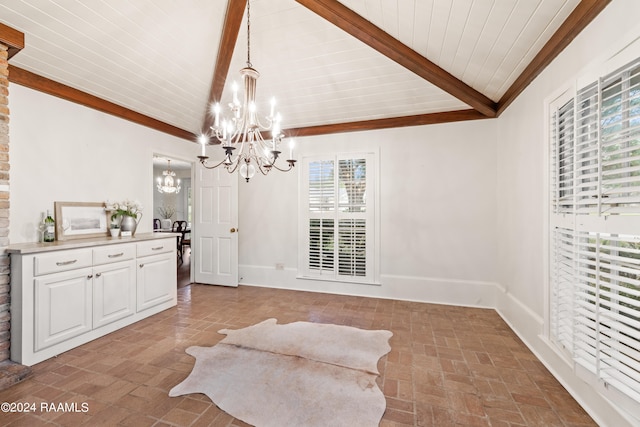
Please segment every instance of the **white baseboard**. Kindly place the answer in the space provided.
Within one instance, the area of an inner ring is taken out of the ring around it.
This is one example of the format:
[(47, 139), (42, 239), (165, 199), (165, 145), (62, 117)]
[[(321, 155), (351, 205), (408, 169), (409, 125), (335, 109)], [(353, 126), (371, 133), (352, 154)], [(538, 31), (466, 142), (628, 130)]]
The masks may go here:
[(381, 275), (379, 283), (375, 285), (300, 278), (296, 276), (298, 270), (292, 269), (277, 270), (272, 267), (241, 265), (239, 268), (241, 284), (245, 285), (304, 291), (400, 300), (451, 305), (490, 308), (496, 308), (496, 297), (501, 289), (497, 283), (489, 282), (392, 275)]
[(371, 285), (297, 278), (297, 269), (278, 270), (272, 267), (240, 265), (240, 283), (244, 285), (303, 291), (378, 298), (495, 309), (514, 332), (597, 423), (602, 426), (634, 426), (634, 421), (626, 414), (621, 412), (609, 401), (590, 385), (575, 375), (571, 366), (554, 348), (544, 335), (544, 319), (519, 300), (498, 283), (477, 281), (393, 275), (381, 275), (379, 284)]
[(631, 427), (638, 424), (632, 418), (615, 407), (612, 403), (599, 393), (589, 384), (577, 376), (573, 370), (572, 365), (568, 362), (545, 336), (544, 331), (544, 320), (511, 294), (501, 289), (497, 297), (497, 304), (495, 308), (498, 313), (508, 325), (540, 361), (594, 420), (598, 425), (615, 427), (622, 426), (627, 426)]

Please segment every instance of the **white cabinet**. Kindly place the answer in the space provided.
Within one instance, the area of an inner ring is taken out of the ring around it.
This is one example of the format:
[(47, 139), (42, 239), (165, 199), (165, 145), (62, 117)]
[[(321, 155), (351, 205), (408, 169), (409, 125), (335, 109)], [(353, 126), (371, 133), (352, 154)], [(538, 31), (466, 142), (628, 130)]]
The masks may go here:
[(12, 337), (11, 360), (27, 365), (34, 364), (166, 309), (175, 306), (177, 302), (177, 290), (175, 236), (171, 235), (160, 236), (149, 233), (141, 238), (121, 239), (98, 239), (93, 246), (89, 241), (68, 243), (58, 242), (52, 246), (40, 244), (30, 251), (17, 245), (8, 247), (11, 254)]
[(136, 310), (135, 246), (131, 244), (122, 244), (118, 245), (106, 246), (92, 249), (93, 259), (93, 327), (97, 328), (134, 314)]
[(136, 311), (136, 287), (135, 264), (134, 260), (113, 263), (93, 268), (93, 328), (100, 327), (125, 317), (133, 315)]
[(167, 275), (175, 274), (176, 253), (175, 248), (175, 241), (170, 244), (160, 244), (157, 242), (142, 242), (137, 245), (137, 262), (138, 266), (137, 273), (137, 310), (139, 311), (147, 309), (167, 301), (173, 298), (177, 284), (172, 284), (164, 279)]
[(73, 337), (86, 333), (92, 329), (92, 306), (91, 267), (46, 275), (35, 278), (35, 352)]

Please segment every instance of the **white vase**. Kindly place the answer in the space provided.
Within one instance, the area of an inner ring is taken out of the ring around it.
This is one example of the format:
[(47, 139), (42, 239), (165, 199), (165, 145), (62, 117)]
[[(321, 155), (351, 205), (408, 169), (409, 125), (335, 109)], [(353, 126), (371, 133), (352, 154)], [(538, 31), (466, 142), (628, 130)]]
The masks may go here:
[(119, 228), (112, 228), (110, 229), (111, 237), (117, 237), (119, 236), (120, 230)]
[(164, 229), (169, 229), (172, 227), (172, 223), (171, 219), (162, 219), (161, 222), (161, 228)]

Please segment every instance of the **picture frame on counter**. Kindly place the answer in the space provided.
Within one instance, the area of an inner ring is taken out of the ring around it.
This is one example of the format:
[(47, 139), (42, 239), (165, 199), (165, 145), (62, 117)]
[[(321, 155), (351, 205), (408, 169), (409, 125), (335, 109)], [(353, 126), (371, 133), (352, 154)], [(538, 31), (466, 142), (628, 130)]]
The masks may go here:
[(56, 227), (56, 240), (66, 240), (109, 236), (109, 220), (105, 202), (60, 202), (56, 201), (54, 204), (54, 211)]

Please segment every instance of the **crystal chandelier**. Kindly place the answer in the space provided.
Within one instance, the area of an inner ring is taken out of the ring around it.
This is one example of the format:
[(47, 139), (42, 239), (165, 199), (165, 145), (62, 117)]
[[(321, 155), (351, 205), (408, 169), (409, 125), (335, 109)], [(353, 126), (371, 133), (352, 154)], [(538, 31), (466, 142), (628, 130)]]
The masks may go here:
[[(217, 103), (211, 108), (215, 123), (210, 127), (208, 135), (200, 135), (199, 140), (202, 146), (202, 152), (198, 159), (205, 168), (212, 169), (223, 165), (230, 174), (238, 170), (240, 174), (248, 182), (255, 174), (258, 169), (264, 176), (273, 169), (285, 172), (291, 170), (297, 161), (293, 159), (293, 140), (289, 140), (289, 160), (285, 160), (288, 165), (280, 165), (276, 164), (281, 152), (279, 148), (284, 136), (281, 130), (281, 117), (279, 113), (275, 113), (275, 99), (271, 100), (270, 114), (266, 118), (266, 123), (262, 124), (258, 118), (256, 103), (256, 88), (259, 75), (258, 71), (252, 67), (250, 60), (250, 1), (247, 1), (247, 58), (246, 67), (240, 70), (244, 86), (243, 102), (241, 105), (238, 98), (238, 87), (235, 81), (232, 87), (233, 93), (233, 99), (229, 106), (231, 113), (231, 118), (221, 118), (221, 104)], [(211, 165), (207, 163), (208, 157), (205, 153), (205, 147), (213, 141), (217, 141), (224, 151), (224, 158), (221, 162)], [(265, 141), (263, 134), (268, 136)], [(234, 157), (234, 150), (238, 150)]]
[(170, 160), (168, 160), (168, 169), (162, 172), (164, 178), (160, 177), (157, 178), (157, 188), (160, 193), (173, 193), (178, 194), (181, 188), (180, 183), (180, 179), (175, 180), (176, 173), (170, 169)]

